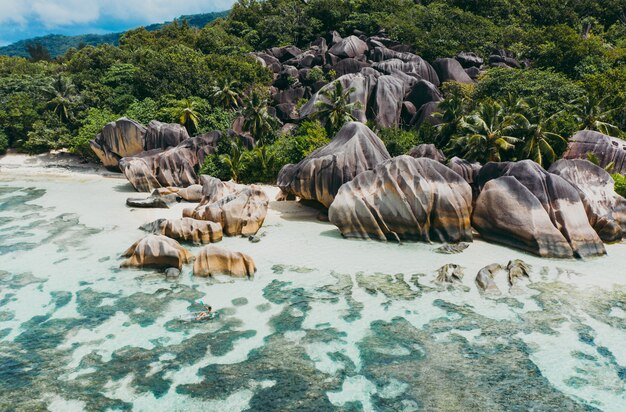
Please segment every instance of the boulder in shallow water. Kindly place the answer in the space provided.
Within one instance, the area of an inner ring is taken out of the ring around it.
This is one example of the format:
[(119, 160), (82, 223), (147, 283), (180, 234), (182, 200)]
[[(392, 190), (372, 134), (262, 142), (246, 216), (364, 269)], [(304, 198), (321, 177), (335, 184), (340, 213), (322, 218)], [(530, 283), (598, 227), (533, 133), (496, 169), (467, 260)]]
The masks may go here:
[(436, 254), (437, 253), (444, 254), (457, 254), (461, 253), (470, 246), (468, 245), (470, 244), (461, 242), (462, 243), (450, 244), (445, 244), (435, 249)]
[(372, 170), (361, 173), (353, 180), (342, 186), (329, 209), (329, 221), (337, 226), (346, 238), (369, 238), (381, 240), (408, 240), (448, 242), (472, 241), (470, 220), (472, 203), (471, 187), (458, 175), (442, 164), (431, 159), (423, 158), (416, 159), (406, 155), (391, 159), (377, 166)]
[(232, 252), (220, 247), (209, 245), (201, 249), (195, 260), (193, 270), (194, 276), (205, 277), (217, 274), (224, 274), (239, 277), (252, 277), (256, 271), (255, 263), (251, 257), (241, 252)]
[(577, 189), (561, 177), (547, 172), (533, 161), (526, 160), (518, 162), (489, 163), (482, 167), (475, 180), (480, 193), (477, 199), (473, 215), (473, 225), (484, 238), (528, 251), (545, 257), (598, 256), (606, 253), (601, 240), (589, 223), (586, 212)]
[(157, 197), (170, 195), (175, 194), (185, 201), (190, 202), (200, 202), (202, 199), (202, 194), (203, 186), (199, 184), (195, 184), (190, 186), (186, 188), (170, 187), (166, 187), (160, 188), (154, 190), (151, 195)]
[(286, 165), (280, 171), (277, 184), (283, 192), (294, 195), (306, 200), (315, 200), (328, 207), (333, 201), (342, 184), (351, 180), (360, 173), (371, 169), (390, 158), (389, 154), (383, 143), (366, 125), (356, 122), (350, 122), (343, 127), (329, 144), (316, 150), (296, 165)]
[(146, 198), (127, 198), (126, 205), (130, 207), (143, 208), (169, 208), (170, 205), (175, 203), (180, 202), (181, 198), (178, 194), (174, 193), (170, 193), (170, 194), (158, 196), (152, 195)]
[(222, 226), (224, 234), (228, 236), (236, 236), (240, 235), (245, 236), (255, 235), (261, 227), (267, 214), (269, 203), (269, 199), (260, 186), (253, 185), (249, 186), (245, 186), (237, 192), (225, 196), (218, 200), (211, 203), (202, 201), (195, 209), (184, 209), (183, 216), (191, 218), (216, 222)]
[(510, 260), (507, 266), (508, 274), (508, 280), (510, 285), (513, 286), (519, 281), (530, 280), (531, 267), (520, 259)]
[(143, 229), (156, 234), (161, 234), (176, 240), (192, 242), (198, 244), (202, 244), (215, 243), (221, 241), (223, 236), (221, 224), (210, 221), (198, 220), (190, 218), (179, 218), (177, 219), (159, 219), (141, 227)]
[(481, 292), (483, 292), (486, 294), (495, 296), (501, 294), (500, 290), (495, 283), (494, 278), (495, 274), (503, 269), (500, 264), (494, 263), (483, 268), (479, 271), (476, 277), (475, 282)]
[(437, 270), (437, 276), (435, 280), (436, 283), (445, 284), (461, 284), (464, 274), (464, 270), (461, 266), (454, 264), (446, 264)]
[(594, 131), (588, 130), (578, 131), (570, 140), (567, 151), (563, 154), (563, 158), (568, 159), (586, 159), (590, 153), (598, 159), (599, 166), (604, 168), (612, 163), (614, 172), (617, 173), (626, 174), (626, 141)]
[(128, 258), (121, 263), (121, 267), (136, 267), (140, 268), (147, 267), (165, 268), (175, 267), (181, 271), (183, 264), (190, 263), (193, 257), (191, 253), (180, 245), (177, 241), (166, 236), (150, 234), (136, 242), (128, 249), (124, 252), (122, 256)]
[(603, 241), (608, 242), (620, 241), (626, 233), (626, 199), (618, 195), (614, 189), (614, 179), (603, 169), (587, 160), (579, 159), (561, 159), (550, 167), (549, 172), (560, 176), (569, 182), (578, 190), (590, 223)]

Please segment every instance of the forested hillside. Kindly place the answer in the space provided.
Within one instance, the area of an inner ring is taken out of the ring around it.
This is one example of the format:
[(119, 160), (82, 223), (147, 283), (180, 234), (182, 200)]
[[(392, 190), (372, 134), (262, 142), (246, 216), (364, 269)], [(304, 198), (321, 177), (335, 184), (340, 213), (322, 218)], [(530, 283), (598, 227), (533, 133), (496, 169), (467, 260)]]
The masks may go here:
[[(96, 46), (104, 44), (119, 45), (119, 40), (123, 33), (110, 33), (106, 34), (86, 34), (71, 36), (53, 34), (35, 38), (22, 40), (6, 46), (0, 47), (0, 55), (26, 57), (30, 57), (29, 49), (36, 45), (42, 46), (52, 58), (64, 55), (70, 48), (78, 48), (86, 46)], [(191, 27), (201, 28), (218, 18), (224, 17), (229, 13), (226, 11), (222, 12), (207, 13), (192, 15), (185, 15), (178, 18), (179, 21), (185, 20)], [(155, 31), (167, 24), (171, 24), (171, 22), (148, 25), (144, 28), (149, 31)]]
[[(444, 81), (439, 87), (443, 99), (428, 121), (403, 120), (387, 128), (368, 115), (369, 123), (386, 143), (391, 154), (402, 154), (419, 142), (434, 143), (450, 156), (456, 155), (479, 161), (531, 158), (547, 166), (565, 150), (565, 140), (580, 129), (592, 129), (623, 138), (626, 125), (626, 0), (434, 0), (430, 1), (324, 0), (239, 0), (228, 15), (198, 29), (185, 22), (174, 22), (151, 32), (143, 28), (123, 33), (118, 46), (104, 45), (72, 49), (53, 61), (36, 61), (15, 57), (0, 57), (0, 148), (13, 147), (31, 153), (66, 147), (82, 156), (93, 156), (88, 144), (106, 123), (123, 116), (145, 123), (153, 119), (184, 124), (191, 134), (232, 128), (257, 140), (253, 148), (225, 141), (204, 165), (204, 171), (225, 178), (234, 177), (243, 181), (271, 181), (284, 163), (295, 162), (327, 142), (356, 109), (346, 96), (352, 91), (339, 86), (325, 91), (326, 106), (318, 105), (316, 114), (305, 118), (298, 112), (321, 86), (341, 76), (346, 68), (329, 61), (302, 72), (288, 69), (285, 57), (277, 68), (252, 52), (290, 44), (305, 51), (321, 37), (331, 46), (334, 36), (379, 38), (394, 46), (397, 53), (413, 52), (432, 64), (438, 58), (457, 58), (477, 82)], [(280, 91), (300, 89), (305, 93), (298, 96), (291, 113), (280, 116)]]

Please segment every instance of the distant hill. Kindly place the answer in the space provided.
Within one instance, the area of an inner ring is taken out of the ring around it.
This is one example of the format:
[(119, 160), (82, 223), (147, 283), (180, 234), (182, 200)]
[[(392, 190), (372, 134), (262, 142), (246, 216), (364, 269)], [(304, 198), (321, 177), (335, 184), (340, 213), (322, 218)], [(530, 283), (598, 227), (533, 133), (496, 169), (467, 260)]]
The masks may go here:
[[(49, 52), (52, 57), (56, 57), (64, 54), (71, 48), (77, 48), (82, 45), (90, 45), (95, 46), (103, 44), (107, 44), (118, 45), (120, 37), (124, 32), (119, 33), (99, 34), (89, 34), (69, 36), (54, 34), (23, 40), (17, 42), (0, 48), (0, 55), (30, 57), (26, 49), (26, 45), (32, 43), (41, 43)], [(230, 11), (217, 12), (180, 16), (177, 20), (186, 20), (190, 26), (200, 28), (204, 26), (215, 19), (227, 16)], [(148, 31), (154, 31), (171, 22), (166, 22), (144, 26)]]

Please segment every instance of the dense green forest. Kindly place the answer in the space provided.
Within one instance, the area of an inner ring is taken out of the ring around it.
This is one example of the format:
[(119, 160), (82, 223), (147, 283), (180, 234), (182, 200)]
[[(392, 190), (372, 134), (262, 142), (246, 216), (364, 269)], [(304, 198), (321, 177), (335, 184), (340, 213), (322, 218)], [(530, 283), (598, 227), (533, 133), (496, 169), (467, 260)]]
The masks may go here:
[[(445, 98), (436, 114), (441, 120), (438, 126), (377, 130), (392, 155), (405, 152), (418, 142), (434, 142), (448, 154), (479, 161), (531, 158), (547, 165), (565, 150), (565, 139), (585, 127), (623, 138), (626, 127), (626, 0), (392, 0), (388, 1), (368, 0), (240, 0), (226, 17), (199, 28), (177, 21), (150, 32), (143, 27), (123, 34), (117, 45), (84, 46), (48, 62), (39, 52), (29, 58), (0, 57), (0, 152), (9, 147), (32, 153), (65, 147), (85, 157), (92, 156), (88, 143), (106, 123), (124, 116), (146, 123), (153, 119), (183, 123), (192, 134), (229, 129), (237, 116), (244, 116), (244, 128), (256, 137), (257, 147), (250, 149), (224, 139), (215, 156), (208, 158), (203, 171), (225, 178), (234, 177), (242, 181), (271, 181), (283, 164), (296, 161), (327, 142), (341, 124), (349, 119), (350, 108), (338, 89), (331, 96), (334, 106), (303, 122), (289, 134), (279, 134), (280, 124), (268, 112), (269, 87), (273, 80), (272, 73), (248, 53), (291, 44), (303, 47), (334, 30), (345, 36), (357, 30), (371, 36), (383, 29), (389, 37), (407, 45), (427, 61), (471, 51), (486, 59), (496, 49), (504, 49), (527, 67), (518, 69), (491, 68), (481, 75), (477, 85), (443, 84)], [(334, 77), (333, 70), (312, 74), (327, 81)]]
[[(84, 34), (71, 36), (56, 34), (52, 34), (35, 38), (22, 40), (6, 46), (0, 47), (0, 55), (24, 57), (30, 57), (32, 48), (40, 46), (44, 48), (52, 59), (63, 55), (68, 52), (71, 48), (81, 48), (87, 46), (96, 46), (107, 44), (118, 46), (120, 37), (125, 33), (108, 33), (106, 34)], [(180, 21), (185, 20), (190, 26), (200, 28), (213, 21), (219, 18), (227, 16), (228, 12), (221, 12), (207, 13), (192, 15), (184, 15), (177, 19)], [(167, 24), (171, 24), (171, 22), (148, 25), (144, 28), (149, 31), (155, 31), (160, 29)]]

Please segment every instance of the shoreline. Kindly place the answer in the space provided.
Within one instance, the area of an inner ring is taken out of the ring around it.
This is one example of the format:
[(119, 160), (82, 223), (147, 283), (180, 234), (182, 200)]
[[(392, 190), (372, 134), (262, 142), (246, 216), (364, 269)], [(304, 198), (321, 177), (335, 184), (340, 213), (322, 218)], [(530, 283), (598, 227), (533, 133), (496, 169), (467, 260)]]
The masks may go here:
[(110, 171), (101, 165), (93, 162), (82, 159), (78, 156), (65, 151), (53, 151), (37, 155), (30, 155), (22, 153), (10, 152), (0, 156), (0, 178), (4, 175), (37, 176), (43, 175), (74, 176), (94, 176), (125, 179), (122, 173)]

